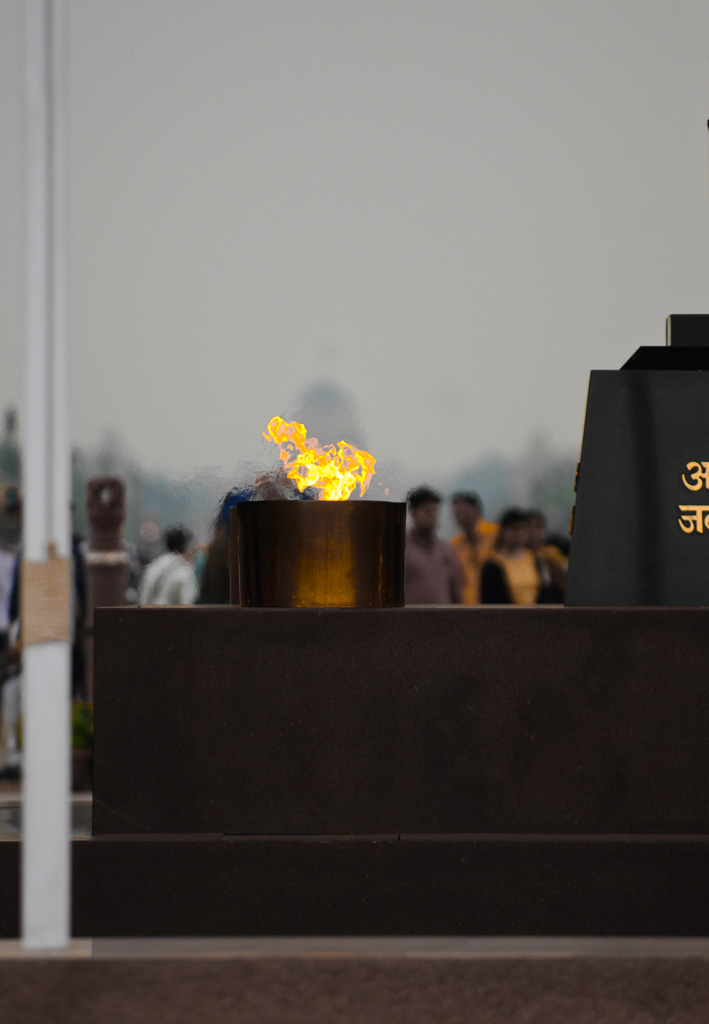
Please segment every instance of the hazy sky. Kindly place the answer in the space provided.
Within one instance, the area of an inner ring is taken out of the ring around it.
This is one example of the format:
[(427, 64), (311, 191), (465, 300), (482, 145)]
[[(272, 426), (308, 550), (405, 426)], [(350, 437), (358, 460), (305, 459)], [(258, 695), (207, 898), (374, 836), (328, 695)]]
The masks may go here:
[[(709, 3), (705, 0), (426, 0), (74, 0), (70, 4), (71, 79), (73, 424), (75, 441), (92, 445), (106, 428), (117, 431), (148, 465), (184, 470), (197, 465), (230, 465), (255, 448), (271, 415), (286, 414), (308, 382), (324, 377), (349, 388), (359, 408), (369, 448), (379, 458), (398, 457), (423, 472), (471, 463), (488, 451), (518, 455), (539, 431), (565, 452), (579, 450), (589, 370), (619, 367), (639, 344), (664, 344), (664, 319), (671, 312), (709, 312)], [(0, 0), (0, 408), (19, 399), (22, 334), (22, 2)]]

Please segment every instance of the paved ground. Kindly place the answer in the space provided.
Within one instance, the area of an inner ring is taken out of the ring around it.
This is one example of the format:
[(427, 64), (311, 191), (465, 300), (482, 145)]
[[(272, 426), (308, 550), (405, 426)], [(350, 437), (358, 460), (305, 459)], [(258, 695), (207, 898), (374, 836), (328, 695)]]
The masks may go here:
[(313, 939), (81, 942), (54, 956), (22, 952), (15, 943), (0, 943), (0, 984), (3, 1024), (62, 1024), (66, 1022), (147, 1024), (156, 1021), (184, 1024), (215, 1020), (223, 1024), (373, 1024), (468, 1024), (701, 1024), (709, 1018), (709, 941), (566, 940), (364, 939)]

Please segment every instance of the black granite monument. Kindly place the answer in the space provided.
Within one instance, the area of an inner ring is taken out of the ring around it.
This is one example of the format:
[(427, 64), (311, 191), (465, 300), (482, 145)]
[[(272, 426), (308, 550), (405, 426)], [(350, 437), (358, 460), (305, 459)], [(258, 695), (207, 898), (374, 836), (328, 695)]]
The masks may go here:
[(670, 316), (667, 322), (667, 347), (640, 347), (619, 371), (593, 371), (591, 375), (581, 458), (577, 478), (577, 498), (573, 521), (573, 538), (566, 599), (567, 606), (630, 606), (701, 607), (709, 605), (709, 372), (709, 316)]

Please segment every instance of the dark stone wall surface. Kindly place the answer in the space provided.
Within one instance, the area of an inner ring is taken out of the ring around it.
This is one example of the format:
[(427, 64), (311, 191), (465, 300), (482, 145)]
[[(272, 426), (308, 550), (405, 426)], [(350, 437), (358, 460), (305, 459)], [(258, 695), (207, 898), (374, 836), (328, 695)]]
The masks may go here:
[[(72, 934), (77, 937), (232, 936), (434, 936), (706, 936), (709, 932), (709, 838), (508, 836), (487, 837), (213, 838), (115, 836), (74, 840), (72, 847)], [(0, 939), (17, 937), (20, 919), (20, 842), (0, 841)]]
[(220, 835), (535, 834), (709, 834), (709, 613), (701, 609), (413, 608), (382, 610), (196, 608), (102, 609), (96, 612), (94, 834), (208, 833)]

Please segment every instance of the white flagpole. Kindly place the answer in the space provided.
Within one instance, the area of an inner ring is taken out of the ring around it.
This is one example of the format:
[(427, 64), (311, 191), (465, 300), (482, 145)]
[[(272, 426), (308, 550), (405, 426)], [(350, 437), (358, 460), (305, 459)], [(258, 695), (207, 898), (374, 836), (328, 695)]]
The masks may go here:
[(24, 725), (21, 922), (23, 947), (30, 949), (59, 948), (70, 941), (70, 693), (71, 625), (70, 470), (66, 261), (66, 107), (65, 0), (25, 0), (26, 24), (27, 250), (24, 442), (23, 457), (23, 552), (21, 634), (23, 649), (23, 719)]

